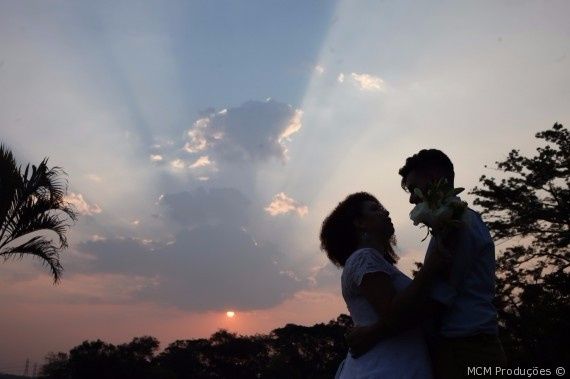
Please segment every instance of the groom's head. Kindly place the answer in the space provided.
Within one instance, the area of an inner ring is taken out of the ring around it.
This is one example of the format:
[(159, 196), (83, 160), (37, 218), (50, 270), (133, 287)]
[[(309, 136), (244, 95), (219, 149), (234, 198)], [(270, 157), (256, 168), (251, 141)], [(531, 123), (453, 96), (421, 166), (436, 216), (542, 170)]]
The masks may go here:
[(425, 149), (407, 158), (404, 166), (400, 168), (399, 173), (402, 178), (401, 184), (402, 188), (410, 193), (410, 203), (415, 204), (422, 202), (414, 192), (415, 187), (425, 193), (429, 184), (440, 179), (446, 179), (448, 183), (452, 186), (454, 185), (454, 169), (451, 160), (442, 151), (435, 149)]

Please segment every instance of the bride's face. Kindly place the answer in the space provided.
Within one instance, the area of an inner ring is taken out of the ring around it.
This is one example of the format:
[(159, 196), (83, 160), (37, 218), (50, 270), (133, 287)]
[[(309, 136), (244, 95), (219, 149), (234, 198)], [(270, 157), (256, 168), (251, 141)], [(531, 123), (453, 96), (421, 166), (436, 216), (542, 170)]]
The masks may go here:
[(368, 233), (375, 235), (382, 239), (389, 239), (394, 233), (394, 227), (389, 216), (389, 212), (378, 203), (374, 201), (366, 201), (362, 204), (361, 215), (359, 219), (359, 226)]

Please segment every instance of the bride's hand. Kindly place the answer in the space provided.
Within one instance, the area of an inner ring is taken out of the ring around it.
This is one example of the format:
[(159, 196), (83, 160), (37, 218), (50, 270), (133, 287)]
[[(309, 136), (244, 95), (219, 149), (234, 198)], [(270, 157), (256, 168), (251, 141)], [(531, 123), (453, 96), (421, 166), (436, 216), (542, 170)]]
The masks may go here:
[(376, 344), (377, 340), (374, 336), (374, 326), (361, 326), (352, 328), (349, 333), (347, 333), (345, 337), (350, 349), (349, 351), (353, 358), (357, 358), (369, 351), (372, 347)]

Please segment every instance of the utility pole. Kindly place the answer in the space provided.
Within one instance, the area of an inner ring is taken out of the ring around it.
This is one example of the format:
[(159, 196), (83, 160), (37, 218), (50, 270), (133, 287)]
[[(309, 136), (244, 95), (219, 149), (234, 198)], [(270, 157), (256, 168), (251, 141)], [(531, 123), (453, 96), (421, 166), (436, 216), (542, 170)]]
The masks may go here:
[(24, 371), (23, 376), (28, 377), (29, 375), (29, 365), (30, 363), (29, 358), (27, 358), (25, 366), (25, 370)]

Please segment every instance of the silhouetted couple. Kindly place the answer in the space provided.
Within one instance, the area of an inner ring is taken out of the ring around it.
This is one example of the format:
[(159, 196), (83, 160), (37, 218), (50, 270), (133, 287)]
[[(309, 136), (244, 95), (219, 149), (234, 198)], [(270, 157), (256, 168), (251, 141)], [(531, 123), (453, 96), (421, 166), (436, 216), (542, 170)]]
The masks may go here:
[[(323, 222), (320, 238), (322, 248), (334, 264), (343, 268), (341, 282), (343, 296), (355, 325), (354, 329), (347, 337), (350, 351), (337, 372), (336, 378), (429, 378), (456, 379), (468, 376), (468, 367), (505, 367), (505, 356), (499, 340), (496, 309), (492, 303), (495, 291), (495, 253), (494, 244), (487, 227), (476, 212), (466, 208), (455, 223), (444, 228), (432, 229), (432, 234), (423, 265), (412, 280), (394, 266), (398, 258), (393, 249), (395, 245), (394, 229), (388, 212), (374, 196), (363, 192), (353, 194), (344, 199)], [(416, 205), (424, 202), (436, 183), (444, 183), (453, 191), (454, 177), (453, 163), (442, 151), (431, 149), (422, 151), (408, 158), (400, 171), (402, 188), (410, 193), (409, 202)]]

